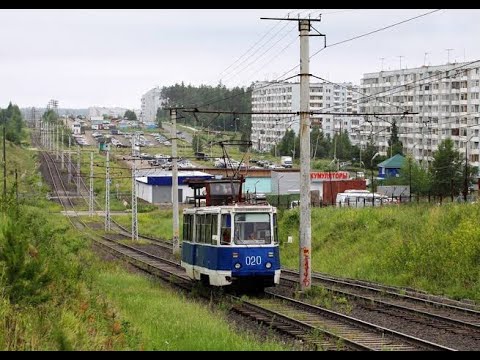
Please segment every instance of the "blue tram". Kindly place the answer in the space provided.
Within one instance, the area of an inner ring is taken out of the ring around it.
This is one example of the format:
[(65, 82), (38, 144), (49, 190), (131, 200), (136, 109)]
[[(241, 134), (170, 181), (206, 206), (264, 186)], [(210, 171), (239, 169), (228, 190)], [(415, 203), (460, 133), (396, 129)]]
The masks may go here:
[[(276, 208), (266, 204), (254, 204), (243, 201), (241, 190), (242, 181), (234, 180), (202, 180), (207, 192), (203, 197), (206, 201), (206, 206), (197, 206), (193, 208), (184, 209), (183, 214), (182, 265), (190, 278), (215, 286), (225, 286), (234, 284), (240, 286), (260, 288), (271, 286), (279, 283), (280, 277), (280, 266)], [(189, 185), (199, 190), (200, 181)], [(196, 193), (195, 199), (203, 198)]]

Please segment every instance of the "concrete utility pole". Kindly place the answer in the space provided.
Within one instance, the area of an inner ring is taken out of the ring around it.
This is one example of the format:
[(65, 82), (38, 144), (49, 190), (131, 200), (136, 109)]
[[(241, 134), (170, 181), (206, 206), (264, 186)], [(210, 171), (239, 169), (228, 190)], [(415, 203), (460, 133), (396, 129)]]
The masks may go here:
[[(267, 18), (270, 20), (278, 20), (297, 21), (300, 34), (300, 250), (299, 262), (300, 286), (301, 292), (311, 288), (311, 214), (310, 203), (311, 199), (310, 188), (310, 125), (309, 102), (310, 98), (309, 71), (309, 33), (312, 27), (312, 21), (320, 22), (320, 19), (313, 19)], [(320, 36), (326, 36), (319, 33)]]
[(48, 130), (49, 126), (48, 122), (45, 122), (45, 131), (44, 129), (45, 133), (44, 135), (45, 139), (45, 149), (48, 151), (49, 142), (47, 141), (49, 140), (48, 137)]
[(81, 169), (81, 155), (80, 148), (77, 144), (77, 182), (76, 180), (77, 188), (77, 195), (80, 195), (80, 191)]
[(173, 214), (173, 254), (180, 254), (179, 233), (179, 220), (178, 187), (178, 175), (177, 152), (177, 141), (176, 124), (177, 108), (170, 108), (170, 114), (172, 122), (171, 132), (172, 140), (172, 192)]
[(107, 147), (106, 156), (106, 180), (105, 189), (106, 194), (105, 207), (105, 231), (110, 231), (111, 227), (110, 208), (110, 179), (109, 158), (109, 150)]
[(93, 193), (94, 195), (93, 186), (93, 178), (94, 174), (93, 163), (94, 154), (92, 151), (90, 154), (90, 170), (89, 189), (89, 215), (93, 217), (94, 207), (94, 198)]
[[(136, 182), (135, 183), (136, 171), (136, 160), (137, 159), (133, 158), (132, 173), (132, 197), (131, 201), (132, 221), (132, 241), (138, 241), (138, 226), (137, 205)], [(136, 142), (137, 136), (134, 136), (132, 140), (132, 156), (134, 152), (134, 147)]]
[(71, 138), (69, 135), (68, 142), (68, 161), (67, 165), (68, 171), (68, 183), (71, 183), (72, 181), (72, 169), (71, 164), (72, 166), (71, 159)]

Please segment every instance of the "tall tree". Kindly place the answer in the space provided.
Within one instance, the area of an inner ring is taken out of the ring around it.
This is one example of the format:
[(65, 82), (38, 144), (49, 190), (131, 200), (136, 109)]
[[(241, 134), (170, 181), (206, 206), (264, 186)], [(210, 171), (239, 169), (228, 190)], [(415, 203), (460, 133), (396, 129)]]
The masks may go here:
[(333, 157), (335, 156), (338, 159), (343, 160), (347, 160), (351, 159), (352, 155), (352, 146), (347, 131), (345, 131), (339, 134), (335, 134), (332, 140), (333, 144), (330, 150), (330, 156)]
[(137, 119), (136, 113), (134, 111), (130, 110), (126, 110), (125, 115), (124, 113), (124, 118), (126, 118), (128, 120), (132, 121), (136, 121)]
[(22, 139), (24, 136), (23, 130), (24, 124), (24, 120), (20, 110), (18, 106), (10, 103), (6, 109), (0, 109), (0, 126), (3, 126), (2, 122), (5, 122), (6, 134), (6, 139), (18, 145), (20, 144)]
[(199, 135), (193, 135), (192, 140), (192, 148), (194, 152), (202, 152), (203, 148), (203, 144), (201, 139)]
[(382, 160), (377, 156), (373, 161), (373, 168), (371, 160), (375, 154), (378, 150), (373, 141), (373, 139), (370, 135), (366, 148), (362, 153), (362, 160), (365, 165), (366, 169), (375, 169), (377, 164)]
[(277, 154), (281, 156), (286, 156), (291, 155), (295, 145), (295, 132), (291, 129), (287, 129), (283, 137), (280, 141), (277, 146), (278, 147)]
[(385, 185), (406, 185), (411, 186), (410, 192), (413, 194), (426, 195), (430, 192), (431, 188), (431, 180), (429, 171), (425, 169), (419, 164), (408, 154), (399, 172), (399, 177), (390, 177), (385, 180)]
[(310, 137), (311, 145), (311, 156), (313, 159), (320, 158), (327, 158), (329, 154), (331, 146), (330, 140), (329, 136), (325, 136), (323, 132), (319, 126), (313, 126)]
[(391, 135), (389, 140), (388, 141), (389, 147), (388, 149), (387, 156), (393, 156), (397, 154), (399, 154), (403, 155), (403, 145), (399, 139), (398, 134), (398, 128), (395, 120), (393, 120), (391, 130)]
[(433, 194), (439, 196), (458, 195), (462, 189), (463, 182), (462, 161), (459, 152), (455, 150), (453, 141), (449, 138), (447, 138), (438, 145), (438, 150), (433, 153), (433, 160), (430, 171), (432, 179), (432, 190)]
[(51, 123), (58, 123), (59, 121), (59, 119), (57, 113), (52, 109), (47, 109), (42, 116), (42, 121), (48, 122)]
[(157, 110), (156, 115), (156, 123), (158, 127), (162, 129), (163, 127), (161, 122), (165, 120), (164, 116), (165, 110), (159, 107)]

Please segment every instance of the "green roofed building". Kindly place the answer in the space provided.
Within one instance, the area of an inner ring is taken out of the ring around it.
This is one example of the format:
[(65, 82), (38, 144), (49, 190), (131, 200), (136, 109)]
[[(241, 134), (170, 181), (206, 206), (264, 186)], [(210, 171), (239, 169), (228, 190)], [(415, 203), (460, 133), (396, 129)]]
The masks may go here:
[(399, 173), (399, 171), (403, 164), (405, 160), (405, 157), (399, 154), (396, 155), (378, 164), (379, 173), (379, 177), (383, 179), (391, 177), (397, 177)]

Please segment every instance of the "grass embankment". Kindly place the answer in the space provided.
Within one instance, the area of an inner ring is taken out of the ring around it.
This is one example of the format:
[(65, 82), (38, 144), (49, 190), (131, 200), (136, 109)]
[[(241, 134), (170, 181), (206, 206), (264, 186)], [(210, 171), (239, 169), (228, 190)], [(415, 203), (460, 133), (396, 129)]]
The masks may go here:
[(204, 305), (188, 299), (141, 276), (126, 273), (120, 269), (111, 267), (108, 271), (103, 270), (99, 277), (99, 283), (111, 299), (117, 304), (123, 320), (123, 326), (129, 329), (131, 324), (135, 324), (138, 330), (134, 335), (137, 343), (145, 350), (283, 350), (282, 346), (271, 341), (261, 342), (255, 340), (253, 334), (236, 333), (232, 327), (225, 320), (225, 314), (222, 310), (218, 310), (218, 303), (209, 309)]
[[(417, 205), (409, 206), (356, 209), (325, 208), (312, 210), (312, 271), (323, 272), (348, 277), (370, 280), (395, 285), (412, 287), (456, 298), (469, 298), (480, 302), (480, 229), (478, 222), (480, 211), (480, 204), (451, 204), (440, 206)], [(299, 209), (285, 211), (280, 223), (282, 261), (284, 266), (298, 268)], [(287, 235), (294, 235), (294, 244), (285, 243)]]
[[(172, 219), (173, 217), (171, 209), (159, 209), (146, 213), (137, 213), (139, 234), (149, 236), (155, 237), (167, 240), (171, 240), (173, 236), (172, 223)], [(116, 216), (112, 215), (112, 218), (118, 223), (124, 226), (128, 229), (131, 229), (132, 218), (131, 215), (122, 215)], [(180, 225), (180, 232), (181, 234), (182, 222), (182, 216), (179, 216)]]

